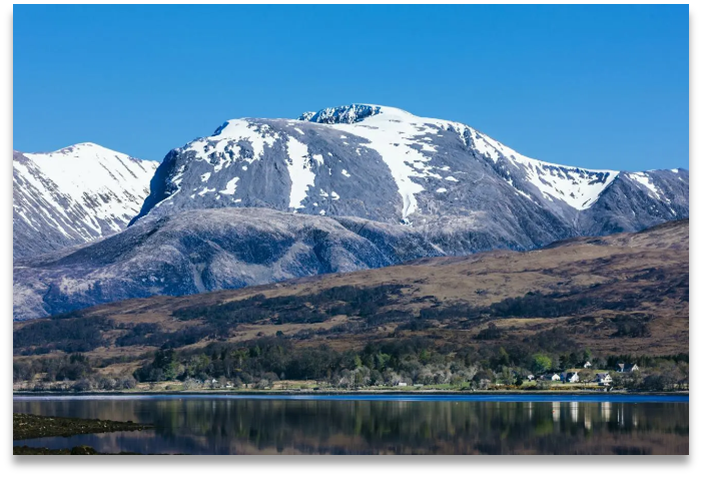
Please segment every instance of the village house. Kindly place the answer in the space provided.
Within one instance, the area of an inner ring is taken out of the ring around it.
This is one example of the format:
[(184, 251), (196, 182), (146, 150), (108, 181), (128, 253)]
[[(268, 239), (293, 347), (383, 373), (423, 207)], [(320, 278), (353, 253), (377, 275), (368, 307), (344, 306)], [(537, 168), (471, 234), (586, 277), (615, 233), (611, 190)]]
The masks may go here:
[(547, 379), (550, 379), (552, 381), (560, 381), (561, 379), (560, 375), (556, 373), (554, 373)]
[(612, 379), (609, 373), (597, 373), (595, 377), (595, 382), (600, 385), (609, 385), (612, 383)]
[(584, 368), (586, 369), (591, 367), (592, 365), (590, 361), (586, 361), (583, 365), (583, 369)]
[(574, 383), (580, 382), (579, 381), (579, 377), (577, 372), (566, 372), (568, 373), (563, 373), (561, 376), (561, 380), (565, 382)]
[(619, 363), (617, 368), (617, 372), (622, 373), (629, 373), (640, 370), (639, 369), (639, 367), (635, 364), (631, 364)]
[(533, 381), (535, 377), (534, 376), (533, 374), (528, 374), (526, 377), (527, 380), (529, 381)]

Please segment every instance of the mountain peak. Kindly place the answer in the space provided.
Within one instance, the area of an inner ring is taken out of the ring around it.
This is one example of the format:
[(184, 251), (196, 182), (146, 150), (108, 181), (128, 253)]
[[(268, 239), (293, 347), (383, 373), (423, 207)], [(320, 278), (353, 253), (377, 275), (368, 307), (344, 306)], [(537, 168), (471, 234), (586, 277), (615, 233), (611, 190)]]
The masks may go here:
[(14, 258), (29, 256), (62, 247), (84, 243), (122, 230), (133, 216), (137, 214), (144, 199), (148, 196), (150, 181), (159, 164), (154, 161), (141, 160), (90, 142), (85, 142), (72, 145), (52, 152), (38, 153), (13, 153), (13, 226)]
[(370, 117), (379, 115), (398, 116), (406, 116), (411, 117), (411, 114), (398, 108), (370, 104), (358, 103), (353, 104), (327, 108), (321, 110), (317, 112), (307, 112), (298, 117), (298, 120), (327, 124), (351, 124), (360, 122)]
[(127, 155), (105, 147), (93, 142), (80, 142), (63, 147), (53, 151), (47, 151), (31, 153), (25, 153), (28, 154), (42, 156), (57, 157), (80, 154), (99, 155), (110, 154), (127, 156)]
[[(190, 208), (264, 207), (315, 215), (354, 216), (391, 223), (418, 224), (446, 216), (473, 216), (478, 213), (490, 214), (493, 203), (510, 203), (512, 210), (528, 211), (535, 216), (547, 216), (542, 223), (559, 223), (565, 231), (577, 226), (579, 213), (594, 207), (620, 174), (616, 170), (594, 170), (556, 164), (527, 157), (463, 123), (414, 115), (398, 108), (364, 103), (354, 103), (305, 113), (296, 120), (286, 119), (245, 118), (226, 121), (212, 136), (195, 139), (166, 158), (156, 181), (157, 185), (133, 222), (158, 207), (157, 215)], [(661, 216), (674, 218), (685, 212), (685, 198), (677, 208), (664, 201), (670, 195), (684, 197), (686, 175), (644, 173), (625, 178), (643, 199), (658, 202)], [(622, 230), (634, 230), (635, 225)]]

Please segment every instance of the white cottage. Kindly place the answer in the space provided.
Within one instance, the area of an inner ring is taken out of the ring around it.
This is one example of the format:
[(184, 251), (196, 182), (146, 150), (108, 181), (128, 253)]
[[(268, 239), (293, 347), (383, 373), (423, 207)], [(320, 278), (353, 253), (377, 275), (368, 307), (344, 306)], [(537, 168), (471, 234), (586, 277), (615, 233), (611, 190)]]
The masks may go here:
[(579, 377), (577, 372), (569, 372), (567, 373), (563, 373), (562, 377), (561, 375), (561, 380), (565, 382), (571, 383), (575, 383), (579, 382)]

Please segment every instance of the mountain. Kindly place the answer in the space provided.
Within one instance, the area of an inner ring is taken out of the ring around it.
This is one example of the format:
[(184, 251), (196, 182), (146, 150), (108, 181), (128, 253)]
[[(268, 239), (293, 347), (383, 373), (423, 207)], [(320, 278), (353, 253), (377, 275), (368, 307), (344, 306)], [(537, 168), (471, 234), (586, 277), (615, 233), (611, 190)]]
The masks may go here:
[(683, 169), (637, 172), (594, 170), (555, 164), (528, 158), (469, 126), (456, 122), (418, 117), (399, 109), (382, 106), (355, 104), (303, 114), (298, 120), (278, 119), (241, 119), (226, 121), (212, 136), (197, 139), (169, 153), (153, 177), (151, 191), (135, 221), (147, 215), (161, 216), (193, 209), (232, 207), (264, 207), (282, 211), (315, 215), (350, 216), (393, 224), (422, 225), (457, 220), (470, 223), (476, 232), (488, 222), (500, 228), (504, 237), (516, 238), (521, 248), (533, 248), (570, 236), (639, 230), (662, 222), (689, 216), (689, 173)]
[(148, 196), (127, 231), (94, 243), (14, 263), (14, 318), (22, 320), (75, 310), (101, 303), (160, 294), (179, 295), (264, 284), (299, 277), (388, 266), (424, 257), (464, 255), (495, 249), (529, 250), (570, 237), (637, 230), (666, 221), (689, 216), (689, 176), (686, 170), (636, 172), (598, 171), (547, 163), (526, 157), (461, 123), (417, 117), (395, 108), (366, 105), (354, 105), (305, 114), (298, 119), (242, 119), (225, 122), (211, 137), (197, 139), (169, 153), (153, 175)]
[(81, 143), (49, 153), (23, 153), (13, 150), (13, 259), (26, 258), (65, 247), (85, 243), (121, 231), (137, 213), (149, 191), (149, 181), (158, 166), (157, 162), (137, 159), (92, 143)]
[[(326, 347), (341, 351), (370, 349), (429, 350), (431, 357), (452, 352), (475, 363), (498, 358), (498, 348), (505, 348), (513, 360), (527, 360), (536, 351), (558, 356), (587, 349), (600, 359), (609, 355), (660, 356), (689, 353), (689, 222), (681, 219), (640, 232), (568, 239), (543, 249), (526, 252), (500, 250), (459, 257), (424, 258), (396, 266), (292, 280), (276, 284), (177, 297), (157, 296), (113, 303), (38, 321), (15, 323), (15, 354), (85, 351), (92, 358), (111, 357), (101, 374), (131, 372), (142, 363), (146, 352), (175, 347), (185, 353), (215, 355), (204, 346), (271, 347), (275, 349), (320, 350)], [(308, 216), (303, 220), (315, 222), (322, 219)], [(281, 369), (258, 369), (259, 373)]]
[(495, 248), (517, 248), (520, 243), (503, 237), (499, 228), (484, 227), (479, 234), (471, 232), (470, 227), (409, 227), (349, 217), (328, 217), (286, 213), (262, 208), (225, 208), (187, 211), (177, 214), (145, 218), (121, 233), (79, 247), (14, 262), (14, 319), (27, 319), (66, 312), (102, 303), (155, 295), (184, 295), (213, 290), (259, 285), (298, 277), (382, 267), (429, 256), (460, 255)]

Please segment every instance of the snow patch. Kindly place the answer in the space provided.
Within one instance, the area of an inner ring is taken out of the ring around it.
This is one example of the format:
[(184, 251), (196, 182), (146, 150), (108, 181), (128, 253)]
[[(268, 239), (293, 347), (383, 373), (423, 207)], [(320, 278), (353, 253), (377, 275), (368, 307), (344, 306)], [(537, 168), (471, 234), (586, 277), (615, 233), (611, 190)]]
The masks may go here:
[(402, 218), (405, 219), (418, 210), (416, 195), (424, 190), (422, 186), (411, 179), (431, 177), (429, 162), (430, 158), (411, 146), (415, 145), (417, 136), (422, 136), (422, 119), (396, 108), (370, 106), (374, 112), (371, 116), (364, 117), (362, 121), (349, 124), (330, 124), (329, 127), (359, 136), (369, 141), (364, 146), (377, 152), (390, 170), (403, 202)]
[(239, 182), (239, 177), (235, 177), (232, 179), (226, 184), (225, 189), (218, 191), (222, 194), (229, 195), (234, 195), (236, 191), (238, 180)]
[(642, 172), (635, 173), (628, 173), (627, 176), (647, 189), (655, 198), (660, 199), (661, 195), (659, 190), (646, 174)]
[[(244, 160), (249, 163), (262, 158), (266, 147), (272, 147), (279, 136), (266, 124), (252, 122), (245, 119), (237, 119), (225, 122), (212, 136), (201, 138), (188, 143), (185, 147), (185, 151), (194, 151), (197, 158), (201, 160), (208, 159), (215, 162), (214, 172), (219, 172), (222, 168), (229, 167), (233, 160)], [(254, 155), (250, 158), (243, 154), (243, 150), (239, 142), (244, 141), (249, 143)]]
[(217, 190), (213, 188), (211, 189), (206, 187), (199, 192), (198, 191), (198, 195), (202, 197), (203, 196), (206, 194), (211, 193), (216, 191)]
[(303, 144), (293, 137), (288, 137), (287, 145), (288, 157), (286, 162), (291, 183), (291, 187), (289, 201), (289, 207), (295, 209), (303, 208), (302, 203), (307, 196), (307, 191), (309, 187), (314, 185), (315, 179), (315, 174), (310, 167), (310, 159), (307, 145)]

